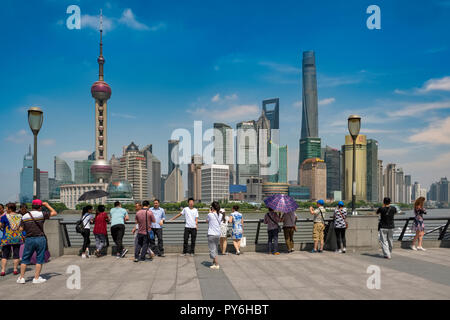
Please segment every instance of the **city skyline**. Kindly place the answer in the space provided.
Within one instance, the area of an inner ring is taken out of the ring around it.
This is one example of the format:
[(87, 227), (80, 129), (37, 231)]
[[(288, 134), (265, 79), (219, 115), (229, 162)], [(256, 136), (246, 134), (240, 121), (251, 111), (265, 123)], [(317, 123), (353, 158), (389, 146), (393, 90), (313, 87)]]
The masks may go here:
[[(427, 187), (442, 177), (450, 175), (449, 129), (450, 125), (450, 81), (448, 67), (449, 40), (439, 36), (450, 11), (436, 2), (419, 14), (411, 6), (379, 2), (384, 17), (382, 31), (370, 31), (365, 28), (364, 6), (351, 2), (345, 6), (345, 16), (350, 22), (343, 24), (348, 41), (336, 31), (309, 21), (293, 23), (306, 17), (300, 6), (290, 3), (274, 8), (278, 15), (269, 29), (262, 29), (273, 42), (281, 34), (286, 44), (276, 42), (279, 46), (262, 52), (265, 42), (256, 29), (261, 26), (253, 21), (246, 34), (233, 41), (228, 37), (238, 35), (238, 27), (225, 31), (226, 24), (223, 18), (217, 19), (216, 33), (225, 43), (216, 42), (198, 58), (192, 59), (204, 45), (201, 40), (211, 42), (214, 32), (196, 29), (202, 23), (208, 23), (212, 17), (206, 16), (208, 6), (196, 13), (201, 20), (179, 19), (184, 4), (180, 3), (176, 11), (166, 15), (161, 4), (153, 3), (146, 7), (136, 2), (109, 1), (110, 6), (104, 5), (105, 26), (104, 45), (108, 53), (108, 81), (116, 90), (109, 106), (109, 155), (121, 155), (121, 147), (134, 140), (139, 145), (154, 144), (154, 154), (161, 159), (161, 172), (167, 173), (167, 144), (171, 131), (177, 128), (192, 130), (194, 120), (204, 120), (204, 128), (211, 128), (213, 122), (223, 122), (234, 128), (237, 122), (258, 118), (262, 100), (274, 97), (280, 97), (280, 140), (289, 150), (289, 180), (296, 179), (301, 118), (301, 55), (303, 51), (315, 50), (318, 76), (319, 131), (323, 146), (341, 147), (347, 133), (346, 122), (348, 114), (357, 113), (362, 116), (362, 133), (380, 142), (379, 157), (385, 163), (396, 163), (416, 181)], [(42, 106), (44, 113), (44, 123), (39, 139), (38, 168), (52, 173), (54, 155), (66, 159), (73, 171), (73, 161), (87, 159), (94, 149), (92, 134), (94, 122), (92, 101), (88, 89), (97, 72), (94, 59), (98, 54), (98, 27), (89, 27), (89, 16), (98, 19), (99, 6), (80, 1), (84, 23), (81, 30), (68, 30), (65, 26), (65, 6), (49, 3), (20, 8), (20, 13), (35, 27), (25, 33), (10, 16), (2, 19), (3, 27), (14, 31), (7, 35), (7, 49), (0, 54), (5, 72), (9, 76), (0, 80), (4, 99), (2, 109), (6, 120), (0, 130), (0, 144), (9, 154), (0, 160), (0, 179), (9, 183), (0, 187), (0, 200), (14, 200), (19, 193), (19, 177), (23, 156), (32, 140), (26, 119), (26, 109), (32, 105)], [(309, 12), (331, 23), (336, 23), (341, 9), (331, 4), (327, 9), (313, 4)], [(34, 59), (25, 59), (32, 45), (43, 36), (49, 36), (55, 44), (32, 53)], [(242, 24), (251, 6), (244, 5), (240, 14), (232, 12), (233, 2), (225, 7), (226, 14)], [(317, 39), (302, 32), (305, 22), (312, 23)], [(400, 24), (415, 17), (420, 17), (418, 26), (407, 24), (408, 29)], [(427, 39), (420, 46), (412, 41), (414, 32)], [(14, 4), (6, 4), (5, 12), (19, 13), (19, 7)], [(47, 11), (46, 19), (36, 20), (31, 14)], [(147, 113), (149, 118), (148, 125), (142, 125), (141, 117)], [(177, 52), (175, 44), (184, 46), (182, 57)], [(139, 66), (144, 76), (131, 73)], [(255, 19), (263, 18), (266, 13), (257, 11)], [(406, 43), (410, 46), (407, 53), (400, 48)], [(332, 40), (333, 51), (324, 44)], [(139, 14), (124, 15), (127, 9)], [(289, 18), (289, 28), (281, 21)], [(146, 40), (156, 46), (142, 45)], [(268, 5), (262, 3), (261, 11)], [(129, 50), (122, 50), (125, 43)]]

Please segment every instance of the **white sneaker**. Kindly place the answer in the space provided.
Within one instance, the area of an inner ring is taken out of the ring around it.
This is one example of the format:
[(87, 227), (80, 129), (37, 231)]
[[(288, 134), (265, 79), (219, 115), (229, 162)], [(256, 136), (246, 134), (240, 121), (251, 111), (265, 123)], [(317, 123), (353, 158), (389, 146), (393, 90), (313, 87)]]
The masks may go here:
[(343, 253), (346, 253), (346, 249), (345, 246), (342, 250)]
[(40, 277), (37, 279), (34, 278), (32, 283), (34, 284), (38, 284), (45, 283), (47, 280), (41, 277)]
[(90, 258), (90, 256), (89, 249), (86, 249), (86, 258)]
[(418, 250), (416, 246), (414, 245), (412, 245), (411, 248), (412, 250), (417, 251)]
[(20, 275), (16, 282), (19, 284), (25, 284), (25, 279), (20, 277)]
[(87, 259), (86, 254), (83, 253), (82, 255), (82, 259), (86, 259), (86, 257)]
[(209, 267), (212, 269), (220, 269), (219, 265), (214, 265), (214, 264)]
[(427, 250), (422, 247), (417, 247), (417, 250), (425, 251)]

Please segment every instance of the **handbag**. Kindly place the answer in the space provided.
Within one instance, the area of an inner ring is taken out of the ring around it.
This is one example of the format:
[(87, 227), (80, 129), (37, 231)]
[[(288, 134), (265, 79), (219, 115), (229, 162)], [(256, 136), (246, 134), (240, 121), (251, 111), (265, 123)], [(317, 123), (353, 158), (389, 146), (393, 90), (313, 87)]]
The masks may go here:
[(89, 222), (89, 219), (83, 226), (83, 221), (86, 217), (86, 215), (85, 215), (80, 219), (82, 220), (77, 221), (75, 228), (76, 232), (78, 233), (82, 233), (86, 227)]
[(278, 232), (281, 232), (281, 228), (278, 223), (274, 221), (272, 217), (271, 217), (269, 213), (267, 213), (267, 214), (269, 218), (273, 223), (277, 225), (278, 229)]

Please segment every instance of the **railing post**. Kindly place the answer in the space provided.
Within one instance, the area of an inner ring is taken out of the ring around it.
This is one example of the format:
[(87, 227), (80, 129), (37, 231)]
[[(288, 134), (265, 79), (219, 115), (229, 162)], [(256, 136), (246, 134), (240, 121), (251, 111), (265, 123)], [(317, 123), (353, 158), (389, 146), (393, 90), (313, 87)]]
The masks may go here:
[(68, 233), (67, 226), (64, 222), (63, 225), (63, 226), (65, 237), (66, 238), (68, 247), (72, 247), (71, 246), (70, 238)]
[(261, 223), (261, 218), (258, 222), (256, 234), (255, 241), (255, 245), (259, 244), (258, 243), (259, 236)]
[(438, 240), (443, 240), (446, 233), (450, 224), (450, 219), (448, 219), (446, 224), (442, 230), (441, 230)]
[(402, 241), (408, 225), (409, 224), (409, 220), (413, 218), (408, 218), (405, 222), (405, 224), (400, 235), (398, 239), (398, 241)]

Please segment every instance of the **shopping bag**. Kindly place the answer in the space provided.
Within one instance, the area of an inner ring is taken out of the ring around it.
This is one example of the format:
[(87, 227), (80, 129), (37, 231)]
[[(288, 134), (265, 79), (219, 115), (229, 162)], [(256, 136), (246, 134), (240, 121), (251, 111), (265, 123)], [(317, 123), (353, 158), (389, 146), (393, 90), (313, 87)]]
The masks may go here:
[(242, 247), (246, 247), (246, 237), (242, 237), (240, 246)]

